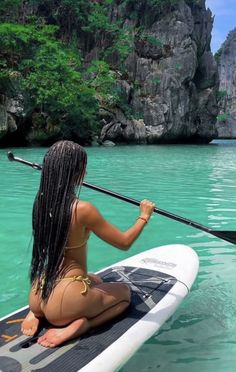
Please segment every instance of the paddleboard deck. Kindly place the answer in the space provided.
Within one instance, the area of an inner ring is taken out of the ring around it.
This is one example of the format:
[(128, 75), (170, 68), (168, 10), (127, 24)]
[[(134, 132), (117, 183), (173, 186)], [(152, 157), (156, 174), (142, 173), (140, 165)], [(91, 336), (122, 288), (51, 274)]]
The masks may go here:
[(99, 272), (99, 274), (105, 282), (125, 282), (131, 287), (132, 295), (131, 305), (124, 313), (115, 319), (77, 339), (72, 340), (57, 348), (49, 349), (43, 347), (37, 343), (37, 339), (50, 326), (46, 323), (42, 325), (38, 334), (34, 337), (26, 337), (20, 332), (21, 323), (28, 311), (28, 307), (23, 308), (5, 317), (0, 320), (0, 368), (1, 372), (36, 371), (50, 372), (55, 371), (68, 371), (72, 372), (83, 371), (109, 372), (118, 370), (138, 349), (145, 341), (155, 334), (164, 322), (173, 314), (177, 307), (188, 293), (197, 275), (199, 263), (198, 256), (191, 248), (184, 245), (169, 245), (151, 249), (126, 259)]

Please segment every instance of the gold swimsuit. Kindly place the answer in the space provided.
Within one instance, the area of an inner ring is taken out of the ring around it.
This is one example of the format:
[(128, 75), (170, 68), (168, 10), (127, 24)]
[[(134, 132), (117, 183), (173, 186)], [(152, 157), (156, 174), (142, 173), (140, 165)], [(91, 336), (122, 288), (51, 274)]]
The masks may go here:
[(67, 246), (66, 245), (65, 250), (76, 249), (80, 248), (85, 245), (86, 245), (86, 244), (88, 240), (90, 235), (90, 231), (87, 231), (89, 232), (85, 235), (87, 235), (83, 243), (78, 245), (72, 246)]
[(91, 284), (91, 281), (88, 276), (85, 277), (81, 275), (75, 275), (70, 277), (66, 277), (56, 280), (59, 281), (63, 281), (67, 280), (74, 281), (79, 281), (83, 283), (84, 287), (84, 288), (85, 289), (81, 290), (81, 294), (86, 294)]
[[(92, 282), (88, 276), (76, 275), (72, 276), (70, 276), (61, 278), (56, 280), (57, 282), (62, 281), (68, 280), (74, 282), (72, 281), (77, 281), (82, 282), (84, 287), (81, 291), (81, 294), (86, 294)], [(81, 244), (74, 246), (67, 246), (66, 245), (65, 250), (76, 249), (80, 248), (86, 244), (89, 238), (90, 233), (89, 232), (84, 242)], [(43, 290), (45, 283), (45, 275), (42, 275), (41, 279), (40, 280), (40, 289)], [(33, 291), (36, 291), (34, 288)]]
[[(74, 281), (78, 281), (83, 283), (84, 287), (81, 291), (81, 294), (86, 294), (91, 284), (92, 283), (90, 278), (87, 276), (78, 275), (74, 275), (74, 276), (65, 277), (58, 279), (57, 278), (57, 282), (68, 280), (73, 282)], [(45, 276), (43, 275), (40, 281), (40, 290), (42, 291), (44, 287), (45, 283)], [(36, 292), (36, 290), (37, 289), (33, 288), (33, 291)]]
[[(79, 281), (83, 283), (84, 287), (84, 288), (81, 292), (81, 294), (86, 294), (91, 284), (91, 281), (88, 276), (77, 275), (73, 275), (75, 276), (66, 277), (56, 280), (59, 281), (63, 281), (67, 280), (74, 281)], [(76, 249), (80, 248), (86, 244), (89, 238), (89, 234), (90, 236), (89, 232), (88, 235), (83, 243), (75, 246), (67, 246), (66, 245), (65, 250)]]

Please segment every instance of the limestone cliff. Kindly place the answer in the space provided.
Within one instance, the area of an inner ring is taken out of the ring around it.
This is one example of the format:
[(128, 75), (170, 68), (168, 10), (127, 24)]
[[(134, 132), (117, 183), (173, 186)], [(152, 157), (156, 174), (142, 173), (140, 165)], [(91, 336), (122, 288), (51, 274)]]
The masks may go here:
[[(135, 34), (134, 43), (134, 50), (125, 62), (128, 73), (126, 81), (120, 81), (124, 96), (136, 118), (127, 118), (122, 108), (117, 108), (111, 112), (103, 117), (103, 122), (108, 123), (102, 128), (101, 139), (106, 140), (143, 143), (188, 142), (208, 142), (217, 135), (215, 125), (218, 108), (216, 100), (216, 93), (218, 86), (218, 75), (216, 63), (210, 50), (211, 33), (213, 20), (210, 10), (205, 8), (205, 0), (198, 1), (179, 1), (167, 11), (154, 13), (153, 9), (147, 6), (144, 1), (136, 1), (132, 8), (126, 10), (129, 14), (120, 12), (119, 6), (115, 13), (124, 18), (124, 24), (132, 25), (133, 29), (141, 26), (143, 32)], [(130, 16), (131, 11), (139, 15), (135, 22)]]
[(229, 33), (227, 38), (216, 55), (218, 64), (219, 75), (220, 81), (220, 88), (219, 92), (220, 96), (220, 111), (218, 117), (217, 125), (218, 135), (221, 138), (236, 138), (236, 28)]
[(17, 130), (16, 117), (21, 115), (23, 109), (19, 101), (21, 100), (16, 100), (8, 98), (6, 95), (0, 94), (0, 138), (5, 136), (5, 134), (13, 132)]
[[(111, 140), (116, 143), (207, 143), (217, 136), (215, 123), (218, 110), (216, 95), (218, 88), (218, 73), (216, 63), (210, 50), (211, 33), (213, 21), (211, 11), (205, 7), (205, 0), (172, 0), (168, 1), (142, 0), (112, 1), (110, 7), (110, 22), (119, 20), (122, 28), (131, 30), (130, 51), (123, 63), (122, 69), (118, 63), (116, 54), (112, 53), (108, 56), (111, 67), (117, 77), (117, 89), (120, 93), (121, 99), (114, 105), (101, 105), (99, 115), (99, 141)], [(20, 100), (17, 96), (14, 102), (8, 99), (0, 87), (1, 100), (0, 105), (0, 137), (5, 135), (27, 121), (27, 126), (34, 130), (34, 113), (30, 112), (31, 117), (26, 119), (26, 113), (22, 112), (24, 104), (19, 104)], [(95, 33), (93, 38), (86, 39), (86, 33), (82, 32), (78, 34), (79, 43), (78, 48), (85, 64), (104, 53), (104, 46), (109, 45), (109, 32), (105, 35)], [(34, 10), (36, 16), (45, 17), (42, 6)], [(63, 38), (63, 26), (59, 24), (60, 31), (59, 35)], [(43, 112), (43, 118), (47, 124), (47, 113)], [(50, 15), (49, 20), (55, 22), (55, 18)], [(21, 108), (15, 110), (15, 104)]]

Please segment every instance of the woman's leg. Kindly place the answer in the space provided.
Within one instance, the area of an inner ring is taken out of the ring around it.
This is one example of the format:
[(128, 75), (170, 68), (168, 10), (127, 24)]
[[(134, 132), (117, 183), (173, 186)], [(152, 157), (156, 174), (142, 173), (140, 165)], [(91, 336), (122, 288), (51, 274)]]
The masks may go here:
[(22, 323), (21, 330), (24, 335), (29, 336), (34, 336), (38, 329), (40, 321), (40, 319), (44, 317), (44, 315), (41, 309), (41, 304), (40, 295), (35, 293), (35, 292), (32, 288), (29, 297), (30, 310), (26, 317)]
[(69, 324), (67, 327), (57, 328), (52, 328), (48, 330), (45, 334), (38, 339), (38, 343), (45, 347), (55, 347), (71, 339), (81, 336), (91, 329), (97, 327), (114, 318), (120, 314), (129, 306), (129, 302), (122, 302), (106, 310), (99, 315), (91, 319), (83, 318), (78, 319)]
[[(53, 328), (49, 330), (37, 340), (41, 345), (47, 347), (55, 347), (73, 338), (78, 337), (87, 332), (89, 329), (94, 328), (116, 317), (124, 311), (130, 305), (130, 291), (127, 285), (120, 283), (102, 283), (92, 288), (86, 296), (86, 301), (78, 301), (77, 305), (74, 301), (68, 301), (68, 299), (66, 295), (63, 307), (69, 307), (74, 314), (68, 326), (61, 328)], [(81, 312), (81, 304), (87, 301), (87, 310), (83, 305), (83, 315)], [(44, 314), (48, 317), (47, 312)], [(69, 289), (67, 292), (69, 296)], [(77, 315), (75, 313), (77, 309)]]
[(99, 275), (92, 273), (88, 273), (88, 275), (87, 275), (91, 281), (93, 286), (96, 285), (103, 283), (103, 281), (99, 276)]

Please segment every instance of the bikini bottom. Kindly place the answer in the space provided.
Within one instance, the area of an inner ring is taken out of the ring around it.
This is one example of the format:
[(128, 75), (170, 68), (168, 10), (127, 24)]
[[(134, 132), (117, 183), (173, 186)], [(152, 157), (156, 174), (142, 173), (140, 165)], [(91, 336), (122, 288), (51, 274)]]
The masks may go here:
[(73, 282), (74, 281), (78, 281), (83, 283), (84, 287), (81, 291), (81, 294), (86, 294), (88, 290), (89, 289), (91, 284), (91, 280), (87, 276), (85, 277), (81, 275), (78, 276), (74, 275), (75, 276), (66, 277), (56, 280), (59, 281), (64, 281), (68, 280)]

